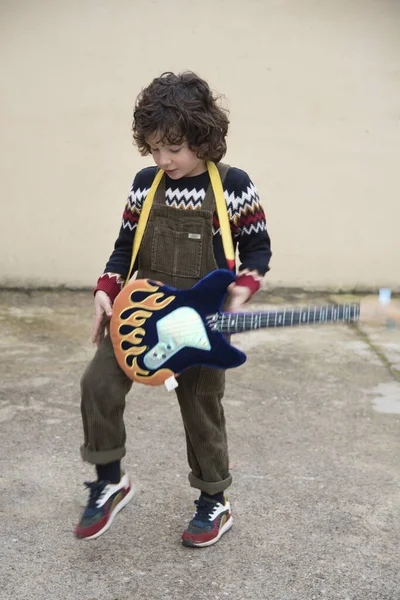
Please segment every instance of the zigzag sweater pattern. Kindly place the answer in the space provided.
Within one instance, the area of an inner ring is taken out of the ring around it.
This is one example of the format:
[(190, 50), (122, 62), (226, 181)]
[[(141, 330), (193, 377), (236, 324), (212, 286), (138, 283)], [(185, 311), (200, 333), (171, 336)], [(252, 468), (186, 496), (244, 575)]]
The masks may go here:
[[(232, 167), (228, 171), (223, 185), (235, 251), (238, 250), (239, 260), (236, 284), (248, 286), (252, 294), (259, 289), (263, 277), (269, 269), (269, 262), (272, 254), (270, 240), (267, 230), (265, 214), (256, 189), (246, 172), (240, 169)], [(131, 187), (123, 214), (121, 227), (111, 255), (107, 263), (103, 274), (98, 280), (95, 291), (104, 290), (113, 302), (122, 287), (128, 274), (132, 252), (133, 242), (143, 203), (148, 193), (156, 173), (156, 167), (147, 167), (138, 172)], [(200, 209), (210, 182), (208, 171), (199, 175), (173, 180), (166, 175), (166, 205), (172, 207), (185, 210), (193, 210)], [(227, 268), (217, 214), (213, 214), (213, 249), (218, 268)]]

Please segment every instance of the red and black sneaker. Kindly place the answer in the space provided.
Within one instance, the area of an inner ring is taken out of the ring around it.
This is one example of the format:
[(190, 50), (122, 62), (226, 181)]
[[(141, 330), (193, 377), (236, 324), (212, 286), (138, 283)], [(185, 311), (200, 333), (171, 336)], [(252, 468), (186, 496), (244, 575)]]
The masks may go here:
[(194, 547), (205, 547), (216, 543), (224, 533), (228, 531), (232, 526), (233, 522), (229, 502), (224, 495), (224, 505), (205, 494), (201, 494), (199, 499), (195, 501), (196, 511), (193, 518), (190, 522), (188, 527), (182, 535), (182, 542), (185, 546)]
[(85, 485), (90, 491), (88, 503), (83, 513), (80, 521), (75, 530), (75, 536), (80, 539), (88, 540), (97, 538), (109, 529), (115, 517), (127, 504), (133, 497), (135, 491), (127, 475), (123, 474), (119, 483), (115, 484), (105, 481), (85, 482)]

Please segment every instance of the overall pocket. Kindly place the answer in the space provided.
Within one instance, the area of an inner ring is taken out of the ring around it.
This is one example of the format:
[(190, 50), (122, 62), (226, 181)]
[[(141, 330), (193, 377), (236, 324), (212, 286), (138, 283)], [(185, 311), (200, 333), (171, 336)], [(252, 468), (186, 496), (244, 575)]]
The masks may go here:
[(200, 278), (203, 246), (203, 237), (202, 228), (190, 225), (187, 231), (177, 231), (172, 229), (161, 227), (157, 228), (153, 239), (151, 255), (151, 269), (156, 272), (164, 273), (171, 276), (187, 278)]

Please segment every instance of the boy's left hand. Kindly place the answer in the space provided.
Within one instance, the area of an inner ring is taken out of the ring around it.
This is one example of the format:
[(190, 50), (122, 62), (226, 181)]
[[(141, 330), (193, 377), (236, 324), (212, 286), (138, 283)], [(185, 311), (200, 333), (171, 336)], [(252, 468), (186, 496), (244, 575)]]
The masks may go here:
[(233, 283), (228, 286), (228, 294), (224, 303), (223, 307), (223, 311), (228, 312), (233, 312), (240, 311), (244, 306), (251, 296), (251, 292), (249, 288), (245, 286), (241, 286), (236, 284), (237, 283)]

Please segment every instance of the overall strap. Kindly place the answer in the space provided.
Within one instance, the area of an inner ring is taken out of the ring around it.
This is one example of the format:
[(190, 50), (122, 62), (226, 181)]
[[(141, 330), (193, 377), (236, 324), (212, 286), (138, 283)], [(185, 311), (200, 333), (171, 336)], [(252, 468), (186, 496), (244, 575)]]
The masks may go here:
[(207, 196), (211, 186), (214, 195), (218, 218), (220, 226), (224, 252), (227, 263), (229, 269), (233, 269), (235, 265), (235, 256), (228, 212), (223, 187), (223, 182), (230, 167), (226, 164), (220, 163), (218, 165), (208, 160), (207, 167), (209, 172), (211, 184), (207, 192), (203, 206), (205, 209), (204, 203), (208, 204)]
[(127, 285), (132, 274), (134, 266), (143, 236), (147, 223), (150, 212), (157, 189), (164, 174), (164, 171), (160, 169), (156, 174), (152, 184), (143, 204), (138, 223), (134, 239), (131, 261), (127, 277), (124, 285)]
[(201, 208), (208, 211), (213, 212), (216, 210), (216, 196), (212, 179), (211, 178), (210, 168), (216, 167), (217, 171), (216, 176), (218, 179), (218, 173), (222, 184), (223, 184), (230, 167), (229, 165), (222, 163), (215, 164), (210, 162), (207, 166), (210, 178), (210, 184), (207, 189)]

